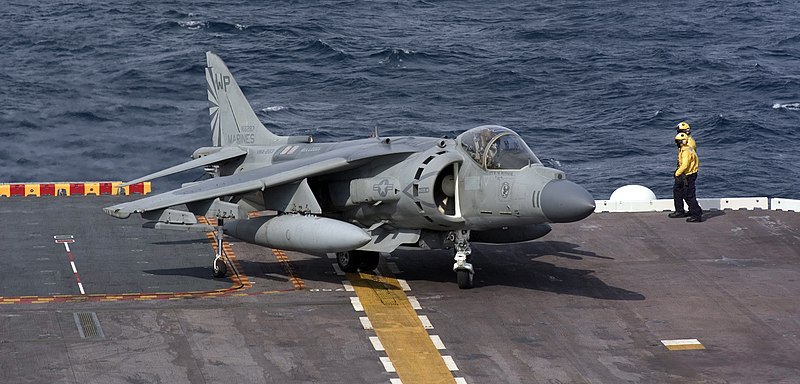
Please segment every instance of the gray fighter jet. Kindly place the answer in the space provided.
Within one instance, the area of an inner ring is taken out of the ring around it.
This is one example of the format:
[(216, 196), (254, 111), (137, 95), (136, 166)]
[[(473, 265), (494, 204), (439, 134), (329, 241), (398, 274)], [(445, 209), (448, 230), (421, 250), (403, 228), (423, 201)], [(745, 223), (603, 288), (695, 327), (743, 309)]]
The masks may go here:
[[(562, 171), (543, 166), (519, 135), (507, 128), (495, 125), (480, 126), (466, 131), (454, 139), (405, 136), (381, 137), (375, 132), (368, 138), (336, 143), (315, 143), (310, 136), (278, 136), (268, 130), (257, 117), (224, 62), (217, 56), (208, 51), (206, 74), (213, 146), (196, 149), (190, 161), (128, 182), (132, 184), (203, 166), (213, 177), (164, 193), (104, 208), (106, 214), (123, 219), (137, 212), (146, 220), (145, 227), (164, 229), (218, 231), (244, 241), (269, 247), (315, 254), (336, 252), (338, 265), (346, 272), (366, 271), (378, 268), (380, 253), (394, 251), (400, 247), (455, 250), (455, 270), (459, 288), (471, 288), (474, 274), (469, 241), (498, 244), (530, 241), (543, 236), (552, 229), (548, 224), (578, 221), (591, 214), (595, 207), (594, 199), (585, 189), (567, 179)], [(224, 277), (227, 272), (225, 257), (219, 253), (213, 263), (215, 277)], [(196, 215), (218, 218), (217, 227), (198, 223)], [(249, 218), (251, 211), (277, 211), (274, 215)]]

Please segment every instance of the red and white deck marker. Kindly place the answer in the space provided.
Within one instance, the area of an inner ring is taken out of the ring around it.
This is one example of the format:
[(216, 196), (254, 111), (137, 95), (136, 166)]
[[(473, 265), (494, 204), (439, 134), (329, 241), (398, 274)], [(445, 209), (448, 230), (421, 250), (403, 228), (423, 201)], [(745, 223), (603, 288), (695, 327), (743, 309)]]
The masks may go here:
[(55, 235), (54, 238), (55, 243), (63, 244), (67, 253), (74, 276), (77, 282), (78, 287), (81, 294), (85, 294), (85, 291), (81, 282), (75, 262), (74, 257), (68, 244), (75, 242), (73, 235)]

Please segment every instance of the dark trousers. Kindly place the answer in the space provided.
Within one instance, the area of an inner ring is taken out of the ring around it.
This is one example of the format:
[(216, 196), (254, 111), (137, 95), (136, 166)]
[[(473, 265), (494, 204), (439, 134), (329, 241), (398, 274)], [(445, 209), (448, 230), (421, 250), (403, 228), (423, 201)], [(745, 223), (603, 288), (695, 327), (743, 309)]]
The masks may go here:
[(696, 185), (697, 173), (685, 176), (685, 184), (682, 178), (675, 177), (673, 192), (674, 204), (676, 212), (684, 212), (684, 206), (683, 202), (685, 201), (689, 208), (689, 216), (700, 219), (702, 215), (702, 210), (697, 201), (696, 196)]

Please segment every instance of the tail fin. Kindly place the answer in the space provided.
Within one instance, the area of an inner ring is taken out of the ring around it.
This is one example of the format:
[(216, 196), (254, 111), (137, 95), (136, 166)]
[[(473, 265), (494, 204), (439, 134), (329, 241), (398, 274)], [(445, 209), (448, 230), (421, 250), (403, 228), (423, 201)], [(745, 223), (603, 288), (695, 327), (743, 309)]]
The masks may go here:
[(212, 145), (217, 146), (244, 145), (265, 145), (287, 143), (287, 138), (273, 134), (261, 123), (227, 67), (220, 57), (207, 51), (207, 60), (206, 77), (208, 89), (209, 112), (211, 119)]

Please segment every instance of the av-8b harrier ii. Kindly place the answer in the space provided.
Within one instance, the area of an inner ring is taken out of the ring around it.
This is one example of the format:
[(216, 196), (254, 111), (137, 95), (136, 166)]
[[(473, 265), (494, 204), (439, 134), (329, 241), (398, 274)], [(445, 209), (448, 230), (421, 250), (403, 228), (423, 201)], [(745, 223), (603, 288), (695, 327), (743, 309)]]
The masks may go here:
[[(244, 241), (269, 247), (315, 254), (336, 252), (338, 265), (346, 272), (366, 271), (378, 268), (380, 253), (394, 251), (400, 247), (455, 250), (455, 270), (459, 288), (472, 288), (474, 271), (470, 257), (470, 241), (484, 243), (511, 243), (535, 240), (552, 230), (548, 224), (578, 221), (591, 214), (595, 207), (593, 198), (585, 189), (567, 179), (562, 171), (543, 166), (519, 135), (507, 128), (495, 125), (480, 126), (466, 131), (454, 139), (405, 136), (395, 137), (374, 137), (335, 143), (317, 143), (307, 136), (279, 136), (269, 131), (259, 120), (223, 61), (208, 51), (206, 74), (213, 146), (196, 149), (190, 161), (129, 182), (136, 183), (203, 166), (214, 177), (161, 194), (104, 208), (107, 214), (124, 219), (137, 212), (148, 221), (144, 226), (160, 229), (215, 230)], [(222, 277), (227, 273), (226, 261), (219, 253), (213, 263), (215, 276)], [(196, 215), (216, 217), (220, 225), (216, 228), (198, 223)], [(277, 215), (249, 218), (249, 211), (275, 210)]]

